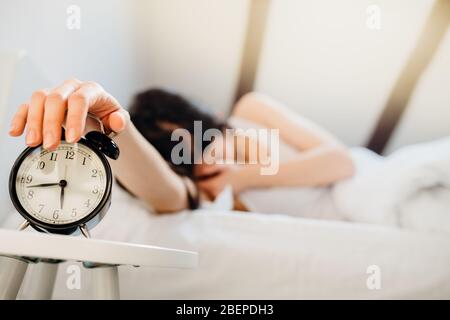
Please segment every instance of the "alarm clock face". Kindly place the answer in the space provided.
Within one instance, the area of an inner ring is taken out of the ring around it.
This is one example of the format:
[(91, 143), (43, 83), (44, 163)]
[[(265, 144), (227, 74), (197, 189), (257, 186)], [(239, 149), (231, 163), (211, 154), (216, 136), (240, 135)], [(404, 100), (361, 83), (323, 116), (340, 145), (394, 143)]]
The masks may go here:
[(15, 165), (14, 180), (11, 192), (15, 194), (15, 200), (19, 202), (22, 215), (28, 215), (31, 221), (42, 225), (63, 226), (76, 224), (92, 215), (104, 205), (105, 199), (110, 194), (111, 173), (105, 158), (85, 143), (70, 144), (62, 141), (55, 151), (47, 151), (40, 147), (27, 149), (19, 158)]

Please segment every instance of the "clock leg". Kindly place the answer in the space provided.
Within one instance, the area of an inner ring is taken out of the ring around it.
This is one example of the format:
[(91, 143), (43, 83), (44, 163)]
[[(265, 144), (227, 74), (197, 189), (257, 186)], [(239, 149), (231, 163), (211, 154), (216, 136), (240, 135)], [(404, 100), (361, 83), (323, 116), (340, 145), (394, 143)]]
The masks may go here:
[(106, 265), (92, 268), (93, 280), (94, 298), (101, 300), (116, 300), (120, 299), (119, 283), (118, 268), (117, 266), (110, 266)]
[(30, 224), (31, 223), (27, 220), (24, 220), (19, 227), (18, 230), (21, 231), (25, 230)]
[(18, 258), (3, 256), (5, 257), (0, 257), (0, 300), (11, 300), (16, 299), (28, 266), (27, 262)]
[(81, 224), (79, 228), (81, 232), (85, 238), (89, 238), (91, 237), (89, 231), (89, 230), (85, 224), (82, 225)]

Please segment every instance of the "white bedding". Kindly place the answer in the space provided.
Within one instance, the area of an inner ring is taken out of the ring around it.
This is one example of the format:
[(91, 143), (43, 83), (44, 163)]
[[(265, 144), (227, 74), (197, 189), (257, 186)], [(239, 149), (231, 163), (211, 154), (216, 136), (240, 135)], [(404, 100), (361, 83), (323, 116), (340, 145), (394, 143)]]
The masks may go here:
[[(93, 231), (93, 237), (158, 245), (198, 251), (200, 255), (199, 268), (192, 270), (120, 267), (122, 298), (153, 299), (173, 298), (178, 299), (289, 299), (336, 298), (450, 298), (450, 237), (446, 235), (403, 231), (394, 228), (350, 223), (313, 220), (286, 216), (204, 210), (159, 216), (149, 213), (139, 201), (131, 198), (121, 190), (115, 188), (113, 205), (103, 221)], [(74, 262), (68, 262), (60, 268), (53, 298), (91, 298), (90, 273), (84, 270), (81, 290), (68, 290), (65, 285), (67, 278), (65, 266)], [(369, 290), (365, 284), (369, 276), (366, 272), (370, 265), (378, 265), (381, 270), (381, 290)], [(26, 299), (27, 287), (33, 284), (27, 280), (20, 295)], [(16, 225), (18, 218), (10, 219), (10, 225)]]
[(450, 233), (450, 136), (436, 141), (405, 147), (386, 157), (382, 157), (364, 148), (352, 148), (351, 153), (356, 165), (356, 174), (352, 178), (329, 187), (305, 188), (279, 188), (257, 189), (245, 192), (242, 196), (242, 201), (252, 211), (266, 213), (283, 213), (299, 217), (318, 219), (328, 219), (386, 225), (417, 230), (425, 230)]
[(357, 159), (356, 164), (365, 166), (358, 168), (357, 174), (352, 179), (339, 183), (332, 189), (333, 201), (336, 207), (346, 220), (395, 226), (408, 229), (433, 231), (450, 233), (450, 136), (436, 141), (404, 147), (385, 158), (376, 159), (367, 166), (368, 151), (360, 150), (353, 154)]

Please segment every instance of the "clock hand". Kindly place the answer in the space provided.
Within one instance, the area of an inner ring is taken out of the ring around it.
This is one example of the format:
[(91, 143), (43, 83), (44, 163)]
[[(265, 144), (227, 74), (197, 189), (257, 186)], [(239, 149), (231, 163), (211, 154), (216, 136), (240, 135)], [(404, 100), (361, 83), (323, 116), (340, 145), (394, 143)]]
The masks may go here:
[(67, 180), (66, 182), (68, 168), (67, 164), (64, 169), (64, 174), (63, 181), (62, 179), (59, 183), (60, 188), (61, 186), (60, 201), (60, 206), (61, 210), (63, 209), (64, 199), (65, 192), (65, 188), (67, 185)]
[(60, 188), (61, 186), (60, 200), (60, 204), (61, 210), (63, 209), (64, 199), (65, 191), (64, 193), (65, 188), (67, 185), (67, 181), (65, 180), (61, 180), (59, 183)]
[(64, 199), (64, 191), (65, 187), (61, 186), (60, 201), (60, 206), (61, 210), (63, 209)]
[(61, 184), (59, 183), (45, 183), (41, 184), (34, 185), (28, 186), (25, 187), (29, 188), (44, 187), (49, 187), (58, 186)]

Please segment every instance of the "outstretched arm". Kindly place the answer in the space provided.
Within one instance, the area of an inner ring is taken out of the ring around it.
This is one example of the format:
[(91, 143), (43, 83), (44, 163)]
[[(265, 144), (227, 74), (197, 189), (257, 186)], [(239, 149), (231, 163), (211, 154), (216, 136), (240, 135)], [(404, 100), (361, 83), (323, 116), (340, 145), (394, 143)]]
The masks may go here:
[(122, 184), (131, 192), (139, 198), (144, 200), (148, 203), (158, 212), (172, 212), (181, 210), (187, 208), (187, 194), (185, 182), (176, 174), (173, 171), (159, 153), (138, 131), (131, 122), (127, 128), (118, 135), (114, 140), (120, 146), (121, 154), (118, 160), (110, 162), (117, 177)]
[(37, 91), (32, 95), (30, 102), (20, 106), (11, 124), (10, 135), (15, 136), (20, 136), (26, 128), (26, 143), (30, 146), (36, 146), (42, 143), (45, 149), (52, 150), (59, 146), (63, 122), (66, 116), (66, 141), (73, 143), (78, 141), (85, 131), (87, 113), (89, 112), (99, 117), (107, 128), (115, 132), (120, 133), (115, 139), (121, 151), (119, 159), (111, 162), (116, 175), (120, 181), (131, 192), (146, 202), (158, 212), (167, 212), (180, 210), (187, 207), (187, 197), (186, 190), (183, 180), (173, 172), (154, 147), (143, 138), (134, 126), (130, 123), (127, 111), (122, 108), (115, 98), (108, 93), (98, 84), (94, 82), (83, 82), (76, 79), (70, 79), (54, 89), (45, 89)]
[(280, 163), (279, 172), (275, 175), (261, 175), (259, 166), (245, 166), (236, 172), (236, 177), (238, 188), (243, 189), (251, 187), (284, 186), (317, 186), (328, 185), (353, 175), (354, 169), (353, 163), (347, 148), (333, 136), (322, 128), (276, 101), (266, 96), (254, 92), (243, 97), (237, 104), (233, 115), (245, 119), (255, 122), (267, 128), (278, 129), (281, 139), (299, 151), (298, 156), (294, 159)]

